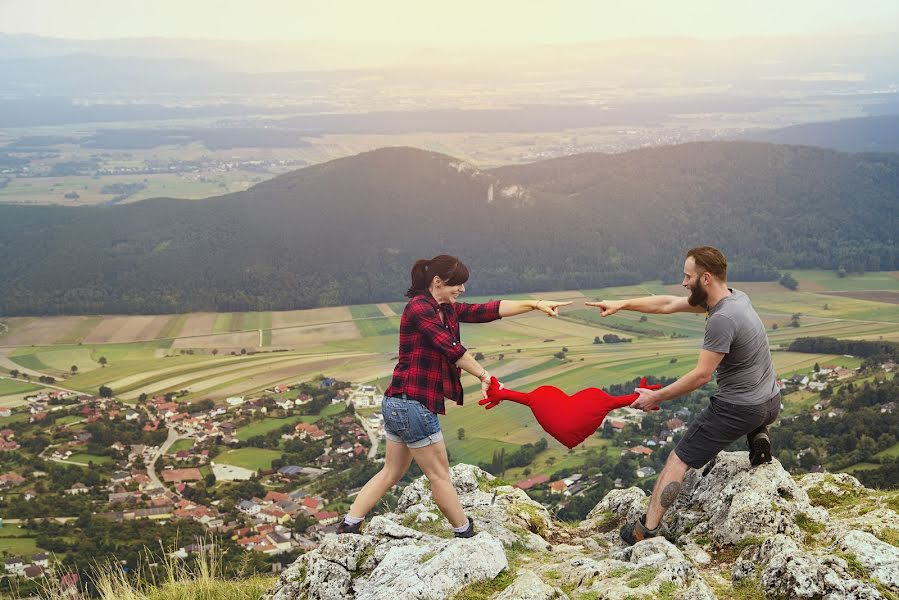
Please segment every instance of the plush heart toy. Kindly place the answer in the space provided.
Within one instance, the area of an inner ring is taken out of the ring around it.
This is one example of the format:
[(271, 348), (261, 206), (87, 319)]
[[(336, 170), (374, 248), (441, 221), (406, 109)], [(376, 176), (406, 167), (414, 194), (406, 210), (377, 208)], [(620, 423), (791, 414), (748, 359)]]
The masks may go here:
[[(500, 387), (498, 380), (492, 377), (486, 398), (478, 402), (489, 410), (504, 400), (509, 400), (529, 407), (543, 429), (564, 445), (570, 449), (578, 445), (597, 430), (608, 413), (614, 409), (628, 406), (638, 398), (638, 393), (619, 396), (613, 396), (598, 388), (588, 388), (569, 396), (555, 386), (541, 386), (530, 392), (526, 393)], [(661, 389), (661, 384), (648, 385), (644, 377), (638, 387), (649, 389)]]

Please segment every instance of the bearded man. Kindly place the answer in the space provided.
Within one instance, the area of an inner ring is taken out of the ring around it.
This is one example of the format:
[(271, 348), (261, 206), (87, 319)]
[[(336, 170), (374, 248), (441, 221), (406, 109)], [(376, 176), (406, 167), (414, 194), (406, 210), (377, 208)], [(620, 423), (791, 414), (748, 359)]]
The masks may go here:
[(717, 370), (718, 391), (710, 398), (710, 404), (691, 422), (687, 431), (670, 455), (656, 482), (646, 514), (621, 528), (621, 538), (630, 545), (657, 535), (660, 522), (677, 497), (688, 468), (700, 468), (735, 441), (745, 435), (748, 443), (750, 464), (756, 466), (771, 461), (771, 445), (767, 427), (776, 420), (781, 408), (780, 391), (771, 358), (766, 330), (746, 294), (727, 286), (727, 260), (720, 250), (706, 245), (689, 250), (685, 259), (682, 285), (691, 292), (689, 297), (653, 296), (623, 300), (592, 302), (586, 304), (599, 308), (604, 318), (624, 309), (657, 315), (681, 312), (705, 313), (707, 319), (704, 341), (696, 367), (673, 383), (661, 389), (653, 390), (638, 388), (639, 396), (630, 406), (645, 411), (654, 410), (660, 403), (682, 396), (708, 383)]

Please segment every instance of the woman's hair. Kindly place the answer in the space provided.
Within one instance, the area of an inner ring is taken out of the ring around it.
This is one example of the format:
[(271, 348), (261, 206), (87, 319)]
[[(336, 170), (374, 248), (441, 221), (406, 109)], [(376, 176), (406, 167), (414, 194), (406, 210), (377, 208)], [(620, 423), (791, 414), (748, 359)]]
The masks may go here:
[(467, 267), (455, 257), (448, 255), (438, 255), (431, 259), (420, 259), (416, 261), (411, 270), (411, 286), (405, 295), (410, 298), (427, 292), (430, 284), (434, 276), (438, 276), (448, 285), (459, 285), (465, 283), (469, 277), (469, 272)]

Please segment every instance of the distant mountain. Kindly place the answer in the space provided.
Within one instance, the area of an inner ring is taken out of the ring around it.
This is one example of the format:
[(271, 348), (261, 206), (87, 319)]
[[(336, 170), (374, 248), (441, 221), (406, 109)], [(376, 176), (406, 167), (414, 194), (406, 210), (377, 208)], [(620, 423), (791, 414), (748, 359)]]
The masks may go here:
[(808, 123), (782, 128), (751, 133), (742, 137), (748, 140), (772, 143), (815, 146), (847, 152), (899, 152), (899, 114), (865, 117), (825, 122)]
[(0, 314), (191, 311), (196, 310), (269, 310), (400, 299), (408, 284), (411, 261), (446, 251), (458, 255), (472, 267), (471, 294), (625, 284), (658, 277), (678, 281), (685, 249), (700, 244), (719, 245), (731, 257), (734, 278), (772, 279), (780, 268), (837, 268), (875, 270), (899, 269), (897, 210), (899, 203), (899, 155), (849, 155), (817, 148), (750, 143), (716, 142), (646, 149), (615, 155), (587, 154), (484, 171), (445, 155), (408, 148), (381, 149), (291, 172), (238, 193), (197, 201), (156, 199), (112, 207), (0, 206)]

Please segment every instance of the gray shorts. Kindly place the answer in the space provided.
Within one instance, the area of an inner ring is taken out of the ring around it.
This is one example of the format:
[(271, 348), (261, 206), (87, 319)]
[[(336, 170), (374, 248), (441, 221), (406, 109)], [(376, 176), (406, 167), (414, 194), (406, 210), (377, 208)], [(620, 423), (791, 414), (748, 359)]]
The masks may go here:
[(781, 398), (779, 393), (768, 401), (757, 405), (739, 405), (718, 400), (714, 395), (710, 400), (709, 406), (704, 409), (690, 425), (686, 433), (674, 450), (678, 457), (691, 468), (700, 468), (735, 441), (744, 436), (752, 435), (763, 430), (777, 419), (781, 405)]
[(385, 437), (391, 441), (404, 444), (410, 448), (421, 448), (442, 441), (443, 436), (438, 416), (418, 401), (406, 398), (404, 393), (399, 397), (384, 396), (381, 409), (384, 420), (384, 429)]

